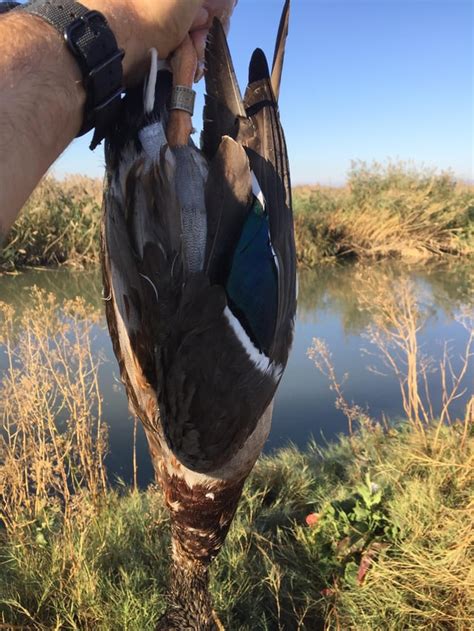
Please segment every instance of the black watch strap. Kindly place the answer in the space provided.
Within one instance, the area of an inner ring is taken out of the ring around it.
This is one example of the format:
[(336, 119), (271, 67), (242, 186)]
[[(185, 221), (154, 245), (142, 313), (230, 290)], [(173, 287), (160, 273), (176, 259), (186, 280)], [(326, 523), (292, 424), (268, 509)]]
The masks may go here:
[(122, 60), (124, 53), (117, 45), (115, 37), (104, 16), (97, 11), (90, 10), (79, 3), (71, 0), (32, 0), (29, 4), (23, 5), (20, 9), (40, 17), (49, 23), (63, 36), (67, 46), (81, 69), (86, 95), (83, 125), (77, 136), (83, 135), (95, 126), (95, 132), (90, 146), (93, 150), (104, 137), (110, 124), (114, 122), (118, 114), (123, 90), (123, 81)]
[(9, 2), (0, 2), (0, 14), (5, 13), (18, 6), (20, 6), (20, 2), (7, 1)]

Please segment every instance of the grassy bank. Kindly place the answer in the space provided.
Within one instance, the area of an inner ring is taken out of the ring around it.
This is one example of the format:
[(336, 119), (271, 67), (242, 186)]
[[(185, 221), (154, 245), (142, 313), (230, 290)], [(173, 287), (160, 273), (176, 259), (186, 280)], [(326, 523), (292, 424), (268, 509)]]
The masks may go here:
[[(474, 397), (467, 401), (464, 420), (454, 420), (451, 403), (463, 393), (474, 337), (472, 322), (466, 312), (460, 316), (467, 338), (466, 353), (454, 363), (445, 353), (438, 368), (441, 383), (438, 393), (423, 391), (427, 370), (433, 369), (417, 344), (417, 333), (424, 319), (412, 287), (403, 281), (392, 284), (392, 299), (375, 302), (375, 324), (367, 330), (382, 355), (386, 369), (397, 373), (407, 422), (383, 427), (370, 420), (367, 411), (347, 402), (324, 341), (314, 340), (307, 354), (327, 377), (339, 408), (346, 416), (352, 434), (324, 447), (310, 444), (304, 452), (288, 447), (260, 460), (248, 481), (228, 539), (212, 570), (212, 590), (218, 614), (229, 631), (320, 629), (369, 631), (411, 629), (466, 631), (474, 625), (472, 500), (474, 488)], [(35, 289), (16, 314), (10, 306), (0, 303), (0, 350), (5, 369), (0, 388), (0, 628), (151, 631), (164, 608), (169, 556), (169, 521), (158, 489), (151, 488), (144, 492), (109, 485), (104, 464), (107, 444), (98, 379), (98, 358), (92, 353), (91, 336), (97, 315), (79, 298), (59, 305), (52, 295)], [(441, 396), (441, 414), (433, 416), (437, 396)]]
[[(474, 188), (457, 183), (450, 174), (418, 170), (402, 164), (374, 165), (368, 167), (363, 163), (355, 163), (348, 175), (348, 182), (345, 188), (301, 187), (294, 188), (295, 227), (299, 265), (313, 267), (320, 261), (353, 258), (360, 260), (387, 257), (419, 258), (468, 255), (474, 253)], [(35, 266), (64, 264), (82, 266), (97, 261), (101, 195), (101, 182), (74, 176), (62, 182), (49, 177), (42, 182), (26, 205), (20, 218), (13, 227), (0, 258), (0, 266), (7, 269), (29, 265)]]
[[(228, 630), (301, 629), (412, 629), (467, 630), (474, 623), (472, 569), (474, 544), (469, 512), (472, 495), (473, 435), (465, 437), (462, 424), (445, 427), (435, 447), (434, 431), (427, 431), (428, 443), (414, 430), (405, 425), (387, 432), (368, 424), (350, 439), (346, 438), (321, 450), (311, 444), (304, 454), (291, 447), (261, 459), (249, 482), (226, 544), (215, 565), (212, 577), (212, 590), (219, 615)], [(4, 623), (32, 629), (103, 629), (152, 630), (164, 607), (169, 539), (168, 523), (159, 492), (152, 488), (143, 493), (115, 490), (94, 498), (89, 492), (80, 494), (67, 522), (58, 508), (46, 507), (33, 519), (27, 518), (13, 531), (0, 534), (0, 620)]]

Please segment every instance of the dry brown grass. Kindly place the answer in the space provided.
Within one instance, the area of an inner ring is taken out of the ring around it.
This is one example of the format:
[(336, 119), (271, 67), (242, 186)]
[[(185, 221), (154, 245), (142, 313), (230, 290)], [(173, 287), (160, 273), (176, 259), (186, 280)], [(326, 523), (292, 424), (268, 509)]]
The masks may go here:
[(72, 266), (82, 266), (97, 262), (99, 250), (99, 232), (102, 185), (100, 181), (82, 176), (71, 176), (63, 180), (58, 180), (50, 175), (42, 180), (29, 199), (7, 237), (7, 241), (0, 253), (0, 266), (7, 269), (24, 266), (54, 266), (65, 264)]
[(326, 257), (353, 257), (361, 260), (388, 257), (395, 257), (415, 260), (444, 255), (472, 255), (474, 251), (474, 187), (463, 183), (458, 183), (451, 174), (419, 169), (404, 163), (373, 164), (369, 166), (362, 162), (353, 162), (346, 187), (337, 189), (324, 187), (299, 187), (294, 190), (296, 236), (300, 263), (312, 267), (317, 260)]
[[(430, 316), (430, 307), (423, 302), (423, 295), (417, 291), (412, 281), (406, 278), (394, 279), (380, 275), (366, 279), (357, 293), (357, 308), (361, 311), (371, 311), (371, 324), (367, 327), (365, 335), (374, 350), (365, 349), (365, 353), (374, 357), (377, 363), (368, 368), (379, 374), (392, 374), (399, 383), (402, 405), (408, 422), (423, 434), (426, 427), (436, 425), (435, 442), (443, 425), (454, 421), (452, 409), (455, 402), (462, 397), (466, 398), (465, 437), (473, 422), (474, 396), (468, 374), (474, 358), (474, 312), (472, 308), (464, 305), (455, 317), (458, 324), (465, 332), (464, 349), (456, 358), (452, 357), (448, 341), (444, 341), (442, 356), (435, 359), (420, 346), (419, 335)], [(356, 420), (367, 418), (365, 411), (358, 406), (350, 404), (344, 399), (343, 384), (347, 376), (340, 380), (335, 373), (330, 351), (323, 340), (315, 338), (307, 354), (319, 370), (328, 378), (331, 388), (335, 393), (337, 406), (347, 417), (350, 434)], [(438, 382), (436, 387), (429, 387), (430, 376), (437, 372)]]
[(91, 347), (91, 328), (98, 315), (89, 309), (83, 300), (77, 299), (58, 305), (53, 295), (34, 289), (28, 297), (30, 304), (18, 316), (10, 305), (0, 302), (0, 342), (7, 367), (0, 386), (0, 520), (10, 529), (19, 528), (23, 522), (36, 519), (48, 505), (57, 503), (68, 517), (78, 499), (78, 492), (85, 489), (96, 498), (106, 491), (106, 476), (104, 464), (106, 445), (106, 430), (103, 423), (97, 369), (98, 359), (93, 355)]

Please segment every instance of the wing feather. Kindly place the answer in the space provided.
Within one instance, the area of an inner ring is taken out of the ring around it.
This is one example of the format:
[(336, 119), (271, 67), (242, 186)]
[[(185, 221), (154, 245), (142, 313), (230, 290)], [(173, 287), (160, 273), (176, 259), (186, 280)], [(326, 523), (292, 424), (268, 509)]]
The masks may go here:
[(224, 285), (230, 269), (231, 260), (250, 206), (252, 190), (249, 163), (245, 150), (237, 143), (228, 136), (224, 136), (212, 161), (210, 167), (206, 189), (206, 205), (208, 216), (208, 239), (205, 268), (212, 283)]
[(235, 137), (237, 133), (238, 117), (246, 117), (239, 86), (236, 77), (224, 30), (219, 20), (215, 18), (209, 35), (206, 50), (206, 73), (205, 77), (206, 89), (202, 143), (202, 148), (208, 159), (212, 158), (216, 152), (223, 136)]
[(265, 55), (261, 50), (257, 48), (252, 57), (249, 70), (249, 81), (244, 100), (245, 107), (252, 124), (251, 128), (242, 128), (237, 139), (246, 147), (251, 169), (254, 173), (263, 192), (269, 217), (271, 241), (278, 261), (278, 312), (274, 343), (270, 352), (275, 361), (285, 365), (292, 338), (293, 323), (296, 305), (296, 261), (292, 212), (291, 187), (286, 143), (279, 115), (278, 107), (273, 90)]
[(282, 13), (279, 26), (276, 42), (272, 67), (271, 82), (275, 98), (278, 102), (284, 60), (286, 40), (287, 39), (289, 24), (290, 0), (286, 0)]

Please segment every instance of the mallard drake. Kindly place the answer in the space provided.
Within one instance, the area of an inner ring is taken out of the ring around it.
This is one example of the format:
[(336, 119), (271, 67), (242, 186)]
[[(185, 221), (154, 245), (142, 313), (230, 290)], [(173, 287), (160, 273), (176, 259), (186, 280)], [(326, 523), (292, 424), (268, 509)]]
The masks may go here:
[(206, 52), (206, 94), (201, 151), (185, 136), (185, 143), (176, 141), (167, 104), (177, 78), (154, 58), (146, 85), (129, 91), (123, 101), (122, 116), (106, 140), (106, 179), (102, 232), (102, 262), (107, 322), (131, 407), (144, 426), (155, 471), (171, 515), (172, 559), (167, 611), (160, 623), (161, 629), (214, 629), (218, 626), (208, 590), (208, 567), (224, 542), (246, 479), (260, 453), (269, 432), (274, 395), (286, 365), (293, 336), (296, 301), (295, 253), (288, 158), (277, 105), (288, 23), (289, 1), (282, 14), (271, 76), (264, 53), (258, 48), (251, 58), (247, 91), (242, 100), (224, 31), (215, 19)]

